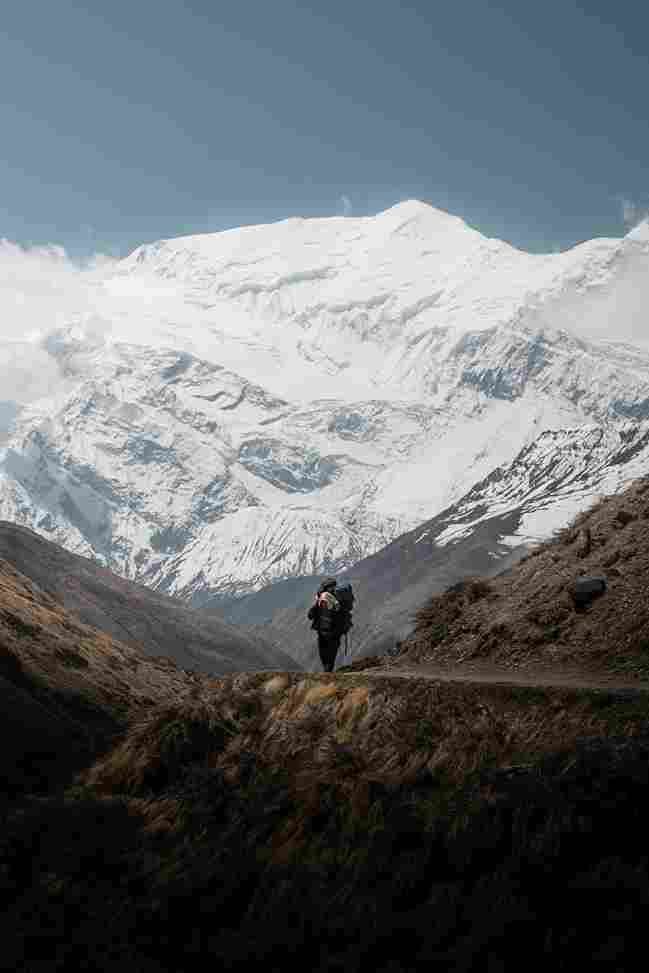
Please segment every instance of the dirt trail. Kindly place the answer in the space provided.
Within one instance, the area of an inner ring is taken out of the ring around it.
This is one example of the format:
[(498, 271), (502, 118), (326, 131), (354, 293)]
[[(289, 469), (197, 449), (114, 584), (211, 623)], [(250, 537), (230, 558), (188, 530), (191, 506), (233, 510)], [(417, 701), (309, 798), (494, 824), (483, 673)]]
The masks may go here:
[(434, 681), (536, 687), (552, 687), (574, 689), (633, 692), (642, 693), (649, 692), (649, 680), (632, 679), (621, 679), (613, 675), (609, 676), (603, 674), (596, 677), (592, 675), (577, 671), (564, 670), (557, 672), (545, 670), (526, 670), (522, 672), (515, 672), (491, 666), (479, 665), (448, 667), (440, 667), (433, 664), (422, 663), (406, 667), (372, 668), (356, 673), (338, 673), (342, 676), (349, 675), (377, 676), (383, 678), (414, 678)]

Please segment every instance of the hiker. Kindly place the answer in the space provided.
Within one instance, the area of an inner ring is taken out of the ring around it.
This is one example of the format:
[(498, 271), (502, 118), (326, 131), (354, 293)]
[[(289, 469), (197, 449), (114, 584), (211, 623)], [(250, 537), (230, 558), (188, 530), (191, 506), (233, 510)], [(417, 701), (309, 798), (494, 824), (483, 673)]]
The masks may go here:
[(333, 671), (337, 654), (343, 634), (347, 634), (352, 625), (351, 614), (354, 598), (351, 585), (347, 584), (338, 589), (336, 578), (326, 576), (316, 594), (314, 603), (309, 610), (307, 618), (312, 622), (312, 627), (318, 634), (318, 648), (324, 671), (329, 672)]

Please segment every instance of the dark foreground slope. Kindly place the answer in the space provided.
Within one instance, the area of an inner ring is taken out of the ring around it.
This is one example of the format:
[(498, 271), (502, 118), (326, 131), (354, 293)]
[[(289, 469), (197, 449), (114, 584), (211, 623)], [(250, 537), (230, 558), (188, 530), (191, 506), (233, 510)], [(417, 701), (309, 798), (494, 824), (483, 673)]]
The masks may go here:
[[(646, 944), (643, 918), (649, 905), (649, 680), (640, 672), (606, 689), (558, 688), (540, 684), (517, 685), (450, 682), (383, 666), (364, 672), (312, 675), (290, 672), (245, 673), (217, 678), (181, 671), (89, 629), (9, 566), (0, 562), (0, 665), (14, 723), (3, 728), (0, 773), (12, 783), (0, 805), (0, 906), (3, 964), (18, 973), (77, 970), (181, 973), (197, 965), (237, 971), (299, 969), (354, 972), (516, 970), (535, 961), (567, 972), (578, 969), (634, 970)], [(608, 656), (634, 661), (635, 649), (608, 627)], [(486, 604), (488, 595), (475, 583), (467, 606)], [(411, 643), (408, 664), (415, 667), (417, 646)]]
[(188, 606), (182, 602), (121, 578), (90, 560), (70, 553), (27, 528), (6, 522), (0, 522), (0, 556), (79, 616), (82, 621), (152, 656), (166, 656), (184, 668), (211, 673), (224, 673), (258, 669), (300, 668), (289, 655), (259, 636), (238, 631), (218, 618)]
[(230, 970), (273, 969), (299, 968), (350, 973), (485, 970), (519, 969), (523, 954), (564, 969), (634, 969), (646, 933), (640, 919), (649, 904), (649, 854), (645, 837), (649, 802), (649, 695), (442, 684), (414, 678), (248, 674), (213, 681), (210, 696), (168, 704), (142, 715), (115, 747), (87, 770), (80, 784), (57, 797), (25, 798), (8, 808), (2, 823), (0, 911), (4, 916), (3, 959), (15, 971), (91, 969), (179, 973), (198, 964)]

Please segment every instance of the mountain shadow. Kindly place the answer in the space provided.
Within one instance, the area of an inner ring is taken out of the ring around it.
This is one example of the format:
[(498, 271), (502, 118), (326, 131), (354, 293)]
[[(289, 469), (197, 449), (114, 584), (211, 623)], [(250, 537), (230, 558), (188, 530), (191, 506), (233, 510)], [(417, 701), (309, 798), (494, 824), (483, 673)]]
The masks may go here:
[(258, 635), (238, 631), (215, 616), (191, 607), (177, 599), (157, 593), (146, 587), (121, 578), (87, 558), (72, 554), (27, 528), (7, 522), (0, 522), (0, 556), (75, 614), (86, 624), (105, 632), (124, 643), (138, 648), (150, 656), (161, 656), (171, 659), (182, 668), (209, 673), (223, 673), (259, 669), (299, 669), (300, 665), (286, 653)]

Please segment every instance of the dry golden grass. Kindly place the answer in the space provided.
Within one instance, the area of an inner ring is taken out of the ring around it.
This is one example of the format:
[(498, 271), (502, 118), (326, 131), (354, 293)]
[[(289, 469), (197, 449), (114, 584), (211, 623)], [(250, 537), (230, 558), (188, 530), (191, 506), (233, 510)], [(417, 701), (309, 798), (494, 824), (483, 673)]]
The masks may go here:
[(368, 707), (370, 696), (368, 687), (358, 686), (351, 689), (344, 695), (337, 708), (337, 718), (340, 723), (344, 723), (358, 719), (364, 708)]
[(182, 829), (181, 802), (175, 799), (169, 798), (151, 800), (132, 798), (129, 803), (129, 807), (134, 814), (140, 815), (144, 825), (143, 830), (145, 834), (155, 836), (176, 834)]
[(469, 773), (487, 767), (501, 767), (570, 746), (583, 736), (634, 735), (646, 724), (647, 710), (643, 696), (627, 705), (601, 694), (580, 691), (434, 683), (423, 678), (383, 679), (359, 674), (339, 680), (329, 675), (306, 677), (286, 673), (282, 695), (267, 692), (268, 676), (223, 678), (207, 701), (197, 704), (158, 708), (132, 725), (123, 741), (86, 774), (85, 781), (101, 793), (163, 794), (191, 764), (222, 770), (232, 785), (239, 780), (247, 755), (253, 754), (260, 765), (284, 773), (302, 810), (280, 844), (293, 847), (299, 840), (299, 822), (315, 812), (324, 789), (329, 788), (357, 809), (365, 806), (372, 780), (395, 788), (414, 782), (423, 771), (459, 784)]
[(303, 705), (315, 705), (323, 700), (328, 699), (336, 695), (337, 689), (335, 685), (331, 684), (317, 685), (309, 688), (304, 697)]
[(290, 681), (287, 675), (283, 674), (272, 677), (269, 681), (264, 684), (264, 692), (270, 694), (275, 694), (284, 691), (288, 686)]

